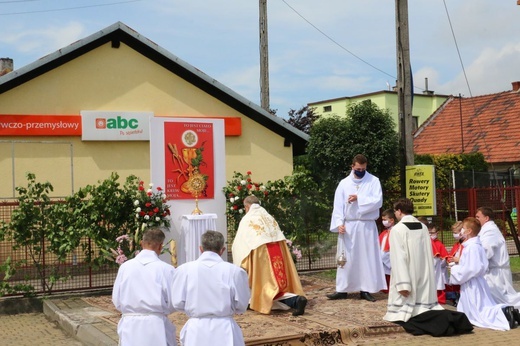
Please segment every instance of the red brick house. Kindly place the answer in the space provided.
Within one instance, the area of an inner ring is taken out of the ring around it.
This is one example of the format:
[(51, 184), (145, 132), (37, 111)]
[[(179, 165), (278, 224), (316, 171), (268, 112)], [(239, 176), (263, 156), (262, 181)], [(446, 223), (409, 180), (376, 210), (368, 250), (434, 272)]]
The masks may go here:
[(512, 82), (512, 90), (498, 93), (467, 98), (450, 96), (418, 129), (414, 135), (414, 154), (454, 154), (479, 152), (483, 154), (487, 162), (492, 165), (491, 169), (498, 172), (516, 171), (515, 173), (520, 173), (520, 81)]

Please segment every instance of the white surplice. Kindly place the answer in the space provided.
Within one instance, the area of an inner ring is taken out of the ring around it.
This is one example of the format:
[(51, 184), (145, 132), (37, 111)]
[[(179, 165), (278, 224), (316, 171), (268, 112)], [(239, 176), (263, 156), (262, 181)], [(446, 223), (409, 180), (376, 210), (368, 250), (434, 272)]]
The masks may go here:
[[(387, 310), (383, 320), (392, 321), (402, 321), (406, 322), (412, 317), (431, 310), (443, 310), (442, 306), (438, 304), (435, 275), (432, 258), (433, 254), (431, 242), (427, 227), (421, 223), (414, 217), (406, 214), (392, 229), (390, 236), (390, 244), (391, 274)], [(418, 223), (421, 229), (410, 229), (403, 223)], [(410, 292), (408, 297), (403, 296), (398, 292), (405, 290)]]
[(244, 342), (242, 331), (233, 318), (233, 314), (241, 314), (245, 312), (250, 298), (250, 293), (247, 273), (236, 265), (223, 261), (219, 255), (210, 251), (205, 251), (196, 261), (188, 262), (178, 267), (174, 279), (172, 298), (175, 309), (185, 312), (190, 318), (181, 330), (180, 339), (182, 346), (216, 345), (229, 346), (243, 346)]
[[(344, 249), (347, 261), (343, 268), (338, 268), (336, 278), (336, 292), (353, 292), (364, 291), (373, 293), (387, 288), (380, 251), (377, 226), (375, 222), (379, 217), (380, 209), (382, 205), (382, 189), (378, 178), (367, 172), (362, 179), (356, 179), (351, 171), (349, 176), (343, 179), (338, 185), (335, 193), (333, 213), (331, 218), (330, 231), (337, 232), (340, 225), (345, 225), (346, 233), (338, 239), (338, 248)], [(357, 201), (348, 204), (348, 195), (357, 195)]]
[(117, 329), (121, 346), (164, 345), (173, 346), (177, 345), (174, 326), (167, 316), (175, 311), (171, 299), (171, 294), (175, 268), (159, 259), (156, 253), (150, 250), (142, 250), (135, 258), (127, 261), (120, 266), (113, 288), (112, 299), (114, 306), (123, 314)]
[(509, 256), (506, 243), (504, 238), (494, 221), (490, 220), (483, 225), (479, 234), (479, 238), (486, 253), (489, 263), (489, 267), (487, 272), (485, 278), (491, 290), (491, 294), (496, 302), (505, 304), (508, 306), (514, 306), (520, 309), (520, 293), (516, 292), (512, 284), (512, 273), (511, 273)]
[(446, 280), (446, 276), (445, 272), (446, 264), (445, 260), (439, 257), (434, 257), (433, 260), (435, 276), (436, 284), (436, 289), (439, 290), (444, 290), (445, 288)]
[(486, 282), (484, 276), (488, 267), (488, 261), (484, 250), (478, 237), (468, 239), (464, 243), (464, 250), (458, 264), (451, 268), (450, 284), (461, 285), (459, 301), (457, 305), (457, 310), (466, 314), (469, 320), (473, 325), (484, 328), (488, 328), (498, 330), (510, 330), (509, 323), (502, 310), (503, 304), (497, 304), (491, 295), (489, 287)]

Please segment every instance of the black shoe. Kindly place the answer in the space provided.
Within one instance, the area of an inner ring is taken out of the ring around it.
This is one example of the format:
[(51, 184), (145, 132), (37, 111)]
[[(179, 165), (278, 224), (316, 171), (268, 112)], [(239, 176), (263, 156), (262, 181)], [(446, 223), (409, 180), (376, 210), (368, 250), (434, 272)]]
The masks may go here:
[(503, 310), (505, 316), (509, 323), (510, 329), (512, 329), (516, 328), (516, 326), (514, 314), (514, 307), (512, 306), (507, 306), (501, 309)]
[(293, 316), (296, 316), (303, 315), (305, 311), (305, 308), (307, 304), (307, 300), (306, 298), (302, 296), (298, 296), (297, 300), (296, 301), (296, 311), (293, 312)]
[(513, 311), (513, 316), (515, 321), (520, 325), (520, 313), (518, 309), (514, 308)]
[(376, 300), (369, 292), (361, 291), (360, 294), (360, 298), (371, 302), (375, 302)]
[(334, 292), (336, 293), (326, 295), (328, 299), (333, 300), (343, 299), (347, 299), (348, 294), (344, 292)]

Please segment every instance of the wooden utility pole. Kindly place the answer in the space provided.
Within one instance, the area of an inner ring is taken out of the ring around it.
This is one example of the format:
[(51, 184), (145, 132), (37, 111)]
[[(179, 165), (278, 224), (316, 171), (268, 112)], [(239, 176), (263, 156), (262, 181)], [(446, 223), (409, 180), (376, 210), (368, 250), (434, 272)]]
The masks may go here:
[(412, 105), (413, 88), (412, 81), (410, 59), (409, 37), (408, 14), (408, 0), (396, 0), (396, 41), (397, 63), (397, 70), (398, 116), (399, 122), (401, 170), (400, 175), (401, 195), (406, 196), (406, 166), (414, 164), (413, 138), (412, 133), (413, 128)]
[(267, 0), (259, 0), (259, 19), (260, 51), (260, 89), (261, 107), (267, 111), (270, 112), (269, 95), (269, 77), (268, 54), (268, 42), (267, 7)]

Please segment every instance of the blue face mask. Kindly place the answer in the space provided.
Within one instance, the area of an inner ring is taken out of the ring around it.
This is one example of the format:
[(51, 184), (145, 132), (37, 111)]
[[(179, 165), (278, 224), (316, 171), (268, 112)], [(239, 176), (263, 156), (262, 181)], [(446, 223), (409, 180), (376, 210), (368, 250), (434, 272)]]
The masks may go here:
[(354, 175), (358, 178), (360, 179), (364, 177), (366, 172), (366, 170), (361, 171), (353, 170)]

